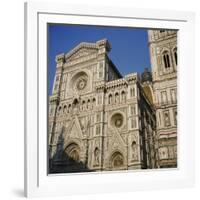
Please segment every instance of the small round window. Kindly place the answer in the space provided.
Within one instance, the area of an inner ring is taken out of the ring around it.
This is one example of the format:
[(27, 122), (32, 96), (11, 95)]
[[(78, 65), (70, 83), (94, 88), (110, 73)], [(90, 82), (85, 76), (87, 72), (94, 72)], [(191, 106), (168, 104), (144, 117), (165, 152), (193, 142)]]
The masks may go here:
[(117, 128), (120, 128), (123, 124), (123, 118), (122, 114), (118, 113), (116, 114), (114, 114), (111, 119), (111, 124)]

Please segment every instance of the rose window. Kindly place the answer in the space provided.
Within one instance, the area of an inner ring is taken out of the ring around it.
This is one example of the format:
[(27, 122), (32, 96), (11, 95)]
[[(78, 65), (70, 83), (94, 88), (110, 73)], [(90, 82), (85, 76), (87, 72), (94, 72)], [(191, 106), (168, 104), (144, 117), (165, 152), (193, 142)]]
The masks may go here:
[(78, 90), (82, 90), (86, 87), (87, 81), (86, 79), (81, 79), (77, 81), (77, 88)]
[(88, 76), (86, 74), (82, 74), (81, 76), (77, 78), (74, 82), (75, 89), (79, 91), (84, 90), (86, 88), (88, 80)]
[(87, 73), (83, 71), (76, 73), (71, 79), (70, 84), (69, 86), (72, 91), (73, 93), (73, 91), (82, 93), (82, 92), (86, 91), (87, 87), (88, 89), (89, 78)]
[(116, 114), (114, 114), (111, 119), (111, 124), (117, 128), (120, 128), (123, 124), (123, 118), (122, 114), (118, 113)]

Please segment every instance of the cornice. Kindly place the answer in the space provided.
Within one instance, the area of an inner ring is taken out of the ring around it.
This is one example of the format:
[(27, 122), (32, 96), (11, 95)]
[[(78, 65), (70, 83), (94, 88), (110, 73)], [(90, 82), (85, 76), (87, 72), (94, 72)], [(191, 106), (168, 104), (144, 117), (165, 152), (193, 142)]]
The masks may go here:
[(121, 78), (121, 79), (114, 80), (106, 83), (105, 88), (106, 86), (106, 89), (114, 88), (122, 86), (127, 86), (128, 84), (126, 79), (125, 78)]

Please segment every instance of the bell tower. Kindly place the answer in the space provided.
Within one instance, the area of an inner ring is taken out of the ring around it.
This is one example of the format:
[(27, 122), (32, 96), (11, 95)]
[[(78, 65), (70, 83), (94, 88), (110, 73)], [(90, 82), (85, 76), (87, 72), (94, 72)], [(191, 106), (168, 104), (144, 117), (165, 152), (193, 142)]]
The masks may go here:
[(168, 167), (172, 167), (172, 168), (177, 166), (177, 67), (178, 63), (177, 50), (177, 30), (148, 30), (149, 47), (150, 51), (152, 73), (153, 89), (153, 103), (156, 109), (157, 133), (158, 152), (159, 158), (159, 167), (162, 168)]

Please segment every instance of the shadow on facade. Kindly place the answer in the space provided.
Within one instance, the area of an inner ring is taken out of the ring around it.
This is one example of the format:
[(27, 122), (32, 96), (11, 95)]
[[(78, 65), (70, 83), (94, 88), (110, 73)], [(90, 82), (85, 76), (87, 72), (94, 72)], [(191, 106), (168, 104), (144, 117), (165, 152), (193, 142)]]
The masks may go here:
[(56, 151), (52, 158), (49, 159), (49, 172), (50, 174), (55, 173), (66, 173), (85, 172), (90, 172), (94, 171), (90, 169), (87, 167), (87, 164), (79, 160), (80, 156), (80, 152), (72, 149), (71, 150), (70, 154), (68, 156), (68, 152), (65, 151), (64, 146), (64, 140), (63, 133), (61, 133), (58, 140)]

